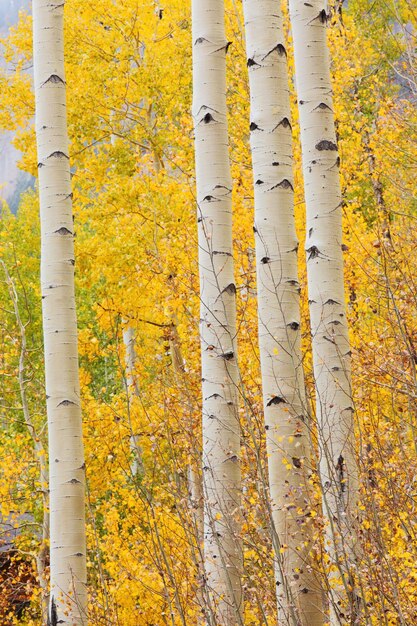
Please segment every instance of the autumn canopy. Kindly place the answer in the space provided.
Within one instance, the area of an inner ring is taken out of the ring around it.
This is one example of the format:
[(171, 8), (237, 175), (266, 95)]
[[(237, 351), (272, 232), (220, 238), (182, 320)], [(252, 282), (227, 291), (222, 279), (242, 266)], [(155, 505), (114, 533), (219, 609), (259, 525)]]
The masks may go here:
[(0, 16), (0, 624), (8, 626), (417, 626), (417, 196), (417, 11), (412, 0), (122, 0), (22, 0), (5, 2)]

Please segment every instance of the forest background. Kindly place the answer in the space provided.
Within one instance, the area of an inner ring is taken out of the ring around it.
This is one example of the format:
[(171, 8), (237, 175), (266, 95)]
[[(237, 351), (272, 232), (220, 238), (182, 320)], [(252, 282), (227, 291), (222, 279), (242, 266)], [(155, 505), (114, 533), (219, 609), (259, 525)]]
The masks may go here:
[[(195, 624), (199, 613), (199, 550), (189, 492), (189, 468), (199, 472), (200, 410), (199, 309), (191, 87), (191, 8), (181, 0), (160, 2), (66, 0), (65, 44), (69, 125), (76, 234), (76, 280), (87, 480), (88, 564), (91, 624)], [(416, 461), (417, 433), (417, 295), (415, 249), (417, 138), (417, 71), (416, 42), (417, 14), (411, 0), (352, 0), (332, 7), (329, 33), (343, 196), (346, 295), (351, 334), (358, 456), (361, 470), (361, 544), (364, 548), (360, 570), (369, 624), (417, 624)], [(39, 275), (40, 252), (37, 193), (30, 189), (21, 194), (16, 216), (3, 204), (0, 226), (1, 281), (0, 286), (0, 489), (3, 538), (1, 621), (5, 624), (40, 624), (42, 597), (39, 572), (48, 575), (47, 538), (42, 536), (46, 507), (46, 428)], [(274, 624), (276, 617), (272, 546), (269, 538), (262, 397), (257, 335), (252, 176), (249, 143), (249, 97), (241, 1), (227, 0), (228, 76), (230, 151), (233, 178), (234, 240), (237, 285), (243, 497), (245, 625)], [(18, 22), (1, 41), (3, 62), (0, 78), (0, 128), (13, 133), (22, 171), (36, 177), (31, 16), (21, 11)], [(296, 221), (300, 242), (304, 239), (305, 222), (296, 100), (293, 92)], [(312, 394), (311, 356), (306, 298), (303, 303), (303, 342), (308, 385)], [(136, 359), (133, 373), (126, 370), (123, 333), (128, 327), (134, 330)], [(132, 433), (139, 440), (144, 472), (133, 471)], [(303, 294), (306, 281), (302, 246), (299, 253)], [(133, 375), (138, 392), (132, 398), (127, 382)], [(318, 507), (315, 522), (318, 536), (324, 523)]]

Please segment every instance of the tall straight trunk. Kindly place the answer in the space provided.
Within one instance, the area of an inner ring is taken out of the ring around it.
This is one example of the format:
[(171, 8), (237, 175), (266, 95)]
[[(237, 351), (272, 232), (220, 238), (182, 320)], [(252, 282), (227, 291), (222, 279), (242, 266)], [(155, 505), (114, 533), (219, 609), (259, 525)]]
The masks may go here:
[[(144, 471), (141, 446), (139, 437), (134, 430), (132, 418), (132, 409), (134, 404), (135, 398), (139, 398), (140, 394), (139, 387), (135, 373), (136, 358), (135, 341), (135, 330), (125, 322), (126, 326), (123, 330), (123, 341), (125, 352), (125, 382), (127, 401), (128, 420), (129, 432), (129, 443), (131, 458), (130, 470), (133, 477), (143, 475)], [(111, 144), (114, 147), (116, 143), (116, 135), (112, 133), (110, 138)], [(111, 123), (115, 124), (114, 115), (112, 111), (111, 116)]]
[(129, 441), (132, 460), (130, 468), (133, 476), (143, 475), (144, 471), (141, 446), (139, 436), (135, 431), (134, 425), (132, 419), (132, 409), (134, 404), (135, 398), (139, 398), (140, 394), (135, 372), (136, 357), (135, 344), (135, 335), (134, 330), (131, 326), (127, 326), (123, 332), (123, 339), (125, 350), (126, 380), (126, 389), (128, 404), (128, 417), (130, 434)]
[(38, 158), (41, 229), (41, 280), (49, 445), (50, 489), (50, 564), (51, 572), (49, 618), (50, 624), (86, 625), (86, 555), (84, 495), (85, 489), (85, 473), (78, 369), (77, 328), (74, 291), (74, 259), (72, 201), (66, 114), (66, 86), (64, 72), (63, 20), (64, 0), (33, 0), (34, 35), (34, 60), (36, 111), (36, 127)]
[[(188, 505), (190, 510), (192, 555), (197, 571), (195, 594), (195, 600), (198, 607), (198, 613), (196, 619), (196, 626), (201, 626), (206, 623), (204, 614), (205, 610), (205, 590), (201, 584), (204, 579), (204, 567), (202, 555), (202, 550), (204, 542), (204, 505), (201, 454), (201, 443), (192, 426), (193, 418), (191, 414), (188, 429), (191, 439), (189, 443), (191, 452), (189, 460), (187, 476), (188, 496)], [(184, 405), (190, 408), (194, 406), (194, 398), (190, 395), (186, 372), (186, 364), (182, 354), (180, 337), (178, 332), (176, 316), (172, 314), (171, 323), (168, 329), (168, 339), (174, 379), (177, 389), (182, 391)]]
[(241, 580), (242, 552), (239, 523), (240, 511), (240, 434), (237, 397), (238, 379), (236, 352), (236, 294), (232, 250), (232, 185), (229, 160), (226, 97), (226, 56), (228, 45), (225, 37), (223, 0), (193, 0), (193, 115), (194, 119), (198, 216), (200, 292), (201, 310), (200, 332), (202, 357), (204, 534), (204, 562), (208, 595), (207, 620), (214, 626), (231, 626), (242, 623), (242, 597)]
[(308, 484), (311, 455), (309, 426), (310, 418), (305, 391), (300, 338), (300, 292), (297, 257), (298, 244), (294, 218), (292, 135), (291, 127), (288, 73), (282, 12), (276, 0), (244, 0), (245, 26), (251, 100), (251, 142), (254, 180), (258, 307), (259, 337), (270, 489), (279, 623), (295, 626), (317, 626), (323, 624), (322, 596), (311, 557), (313, 531), (310, 518), (311, 494)]
[(344, 289), (342, 229), (342, 201), (339, 176), (339, 160), (335, 129), (330, 70), (330, 59), (326, 38), (326, 0), (290, 0), (290, 14), (293, 34), (297, 93), (299, 110), (307, 219), (306, 246), (309, 298), (320, 453), (320, 471), (323, 494), (323, 507), (328, 519), (327, 544), (332, 563), (338, 570), (330, 582), (333, 589), (330, 599), (332, 624), (355, 623), (357, 610), (354, 574), (356, 549), (354, 531), (358, 492), (358, 472), (355, 454), (354, 413), (351, 386), (351, 352), (349, 342)]

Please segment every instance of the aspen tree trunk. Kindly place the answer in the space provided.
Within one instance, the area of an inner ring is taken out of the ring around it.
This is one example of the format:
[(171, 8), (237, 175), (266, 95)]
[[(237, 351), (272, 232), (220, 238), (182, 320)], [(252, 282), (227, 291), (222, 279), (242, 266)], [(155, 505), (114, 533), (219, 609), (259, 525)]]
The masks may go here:
[(193, 537), (195, 540), (195, 550), (193, 556), (197, 571), (196, 602), (200, 610), (196, 620), (196, 626), (202, 626), (207, 622), (204, 618), (205, 598), (204, 589), (202, 586), (204, 579), (204, 565), (202, 555), (202, 550), (204, 543), (204, 501), (201, 475), (196, 470), (192, 459), (191, 458), (187, 477), (189, 493), (189, 504), (191, 512)]
[[(143, 474), (144, 470), (142, 458), (142, 450), (140, 445), (140, 441), (138, 435), (134, 431), (131, 412), (135, 397), (139, 398), (139, 388), (135, 374), (136, 353), (135, 348), (135, 335), (134, 330), (131, 326), (127, 326), (123, 331), (123, 340), (125, 351), (125, 362), (126, 374), (125, 381), (127, 398), (128, 418), (129, 429), (130, 431), (129, 443), (132, 460), (130, 467), (133, 478), (139, 474)], [(116, 135), (112, 133), (110, 139), (112, 147), (116, 145)], [(115, 116), (112, 111), (111, 120)]]
[(135, 335), (132, 327), (128, 326), (123, 332), (123, 339), (125, 350), (126, 378), (126, 389), (128, 401), (128, 411), (130, 435), (129, 444), (130, 442), (130, 449), (133, 459), (131, 465), (131, 472), (133, 477), (144, 472), (142, 457), (142, 451), (138, 435), (135, 433), (132, 421), (131, 411), (134, 401), (134, 397), (139, 398), (139, 387), (136, 379), (135, 372), (136, 355), (135, 346)]
[(308, 483), (311, 455), (309, 427), (310, 419), (305, 392), (300, 339), (300, 304), (297, 255), (298, 246), (294, 217), (292, 135), (291, 129), (288, 73), (282, 13), (276, 0), (244, 0), (245, 26), (251, 100), (251, 142), (254, 180), (258, 307), (259, 339), (263, 388), (266, 435), (275, 557), (276, 585), (279, 625), (316, 626), (323, 624), (322, 595), (310, 555), (312, 547), (312, 528), (309, 515), (311, 504)]
[(210, 599), (207, 615), (208, 622), (214, 626), (232, 626), (242, 623), (242, 596), (241, 583), (242, 549), (240, 539), (240, 431), (238, 418), (236, 340), (236, 294), (232, 250), (232, 185), (229, 160), (226, 97), (226, 56), (228, 45), (225, 37), (223, 0), (193, 0), (193, 113), (195, 128), (195, 144), (197, 189), (201, 312), (200, 329), (202, 360), (203, 430), (204, 545), (204, 559), (207, 589)]
[(87, 625), (85, 514), (84, 507), (85, 474), (78, 369), (77, 330), (74, 290), (74, 259), (72, 201), (66, 114), (66, 92), (64, 72), (63, 20), (64, 0), (33, 0), (34, 35), (34, 64), (36, 107), (36, 127), (38, 158), (41, 223), (41, 277), (46, 386), (49, 444), (50, 488), (50, 556), (51, 572), (49, 624)]
[(338, 570), (329, 582), (333, 589), (330, 599), (332, 624), (357, 623), (357, 599), (354, 587), (355, 547), (354, 527), (358, 494), (358, 473), (355, 452), (353, 405), (351, 386), (351, 358), (345, 304), (342, 244), (342, 201), (339, 176), (339, 159), (335, 131), (329, 56), (326, 38), (326, 0), (289, 0), (294, 44), (297, 95), (299, 109), (307, 222), (306, 245), (309, 296), (320, 454), (320, 471), (323, 494), (323, 507), (328, 520), (327, 545), (332, 564)]
[[(200, 609), (196, 620), (196, 626), (202, 626), (205, 622), (204, 614), (205, 604), (205, 590), (202, 586), (204, 579), (204, 565), (202, 555), (204, 540), (204, 504), (201, 455), (201, 443), (196, 437), (190, 421), (188, 429), (192, 438), (189, 451), (193, 451), (189, 459), (187, 478), (188, 494), (189, 498), (188, 502), (191, 515), (191, 524), (193, 556), (197, 572), (195, 597), (196, 595), (196, 603)], [(168, 338), (175, 382), (179, 390), (187, 389), (184, 394), (184, 405), (190, 407), (194, 405), (194, 400), (189, 393), (186, 375), (186, 364), (182, 355), (180, 338), (178, 333), (176, 316), (172, 315), (171, 324), (168, 330)]]

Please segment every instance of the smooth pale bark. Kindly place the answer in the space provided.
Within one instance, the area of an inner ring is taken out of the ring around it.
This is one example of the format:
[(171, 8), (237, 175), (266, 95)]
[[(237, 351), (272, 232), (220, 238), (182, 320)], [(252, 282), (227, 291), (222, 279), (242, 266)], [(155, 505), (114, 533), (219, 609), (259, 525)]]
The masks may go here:
[[(201, 443), (196, 437), (190, 422), (190, 434), (192, 439), (190, 443), (190, 455), (187, 476), (187, 480), (189, 500), (188, 502), (191, 515), (192, 553), (197, 572), (195, 591), (196, 603), (199, 608), (195, 626), (202, 626), (205, 622), (205, 590), (202, 585), (204, 578), (203, 549), (204, 541), (204, 505), (201, 454)], [(171, 324), (167, 331), (174, 380), (177, 387), (183, 391), (184, 396), (183, 400), (184, 405), (191, 408), (194, 404), (194, 399), (189, 392), (186, 370), (186, 364), (182, 354), (180, 337), (178, 332), (176, 318), (172, 315)]]
[(199, 612), (196, 619), (196, 626), (202, 626), (205, 622), (204, 616), (205, 598), (204, 590), (202, 584), (204, 577), (204, 565), (202, 555), (204, 540), (204, 505), (203, 488), (201, 474), (193, 467), (193, 459), (190, 459), (187, 478), (188, 482), (189, 498), (189, 503), (191, 514), (192, 524), (193, 544), (195, 541), (195, 550), (193, 550), (193, 556), (197, 571), (196, 596), (196, 603), (199, 608)]
[[(130, 449), (132, 460), (130, 467), (132, 476), (143, 475), (144, 470), (142, 458), (142, 450), (140, 444), (139, 436), (134, 431), (132, 420), (132, 409), (135, 398), (139, 398), (140, 393), (135, 373), (136, 356), (135, 345), (135, 333), (133, 328), (127, 325), (123, 331), (123, 340), (125, 351), (125, 373), (126, 371), (125, 381), (127, 398), (128, 420), (130, 433), (129, 440)], [(113, 132), (110, 138), (112, 147), (116, 145), (116, 136)], [(113, 122), (114, 115), (112, 111), (111, 120)]]
[(281, 9), (276, 0), (244, 0), (245, 27), (251, 102), (251, 141), (254, 181), (258, 308), (259, 337), (272, 517), (274, 536), (276, 583), (279, 623), (295, 626), (318, 626), (323, 624), (322, 595), (311, 557), (313, 530), (310, 517), (311, 495), (308, 482), (311, 453), (309, 426), (310, 419), (305, 390), (301, 351), (300, 322), (300, 292), (297, 257), (298, 243), (294, 220), (293, 157), (288, 74), (286, 48)]
[(193, 0), (193, 115), (194, 119), (198, 215), (199, 258), (201, 312), (200, 332), (202, 360), (204, 532), (204, 561), (207, 589), (210, 602), (207, 611), (209, 623), (218, 626), (231, 626), (242, 623), (242, 596), (241, 581), (242, 553), (239, 524), (240, 510), (240, 432), (238, 416), (236, 342), (236, 294), (232, 250), (232, 185), (229, 160), (226, 97), (226, 56), (228, 45), (225, 37), (224, 20), (224, 4), (222, 0)]
[(38, 158), (41, 229), (41, 281), (49, 444), (50, 488), (50, 557), (51, 571), (49, 621), (51, 625), (62, 624), (73, 626), (87, 625), (85, 512), (84, 507), (85, 475), (78, 368), (77, 331), (74, 290), (74, 261), (72, 199), (66, 115), (66, 89), (64, 73), (63, 18), (64, 0), (33, 0), (34, 38), (34, 71), (36, 106), (36, 127)]
[(142, 452), (139, 437), (135, 432), (132, 420), (131, 412), (135, 398), (139, 398), (140, 393), (135, 373), (136, 354), (135, 347), (135, 334), (132, 327), (128, 325), (123, 332), (123, 339), (125, 350), (126, 380), (126, 389), (128, 401), (128, 414), (130, 434), (129, 442), (132, 457), (131, 470), (132, 476), (142, 475), (144, 471), (142, 457)]
[(354, 587), (355, 547), (354, 531), (358, 493), (358, 472), (355, 454), (354, 415), (351, 386), (351, 356), (346, 315), (344, 287), (342, 229), (342, 201), (339, 176), (339, 160), (335, 129), (330, 70), (330, 59), (326, 38), (326, 0), (289, 0), (294, 45), (297, 95), (299, 109), (307, 221), (306, 244), (309, 299), (320, 454), (320, 471), (323, 494), (323, 507), (328, 519), (327, 545), (331, 560), (337, 570), (330, 582), (333, 589), (331, 595), (331, 624), (356, 623), (357, 599)]

